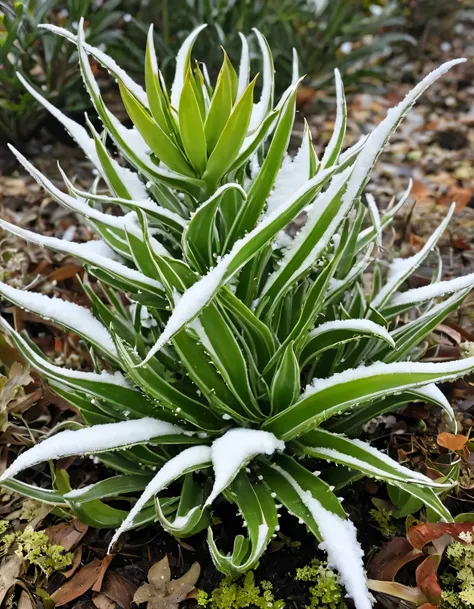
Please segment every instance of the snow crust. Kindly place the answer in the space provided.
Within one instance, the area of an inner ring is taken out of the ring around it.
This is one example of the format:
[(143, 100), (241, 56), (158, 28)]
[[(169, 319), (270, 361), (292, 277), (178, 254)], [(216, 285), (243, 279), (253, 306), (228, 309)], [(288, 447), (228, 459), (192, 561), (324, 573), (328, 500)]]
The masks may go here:
[(267, 207), (266, 214), (271, 214), (285, 202), (291, 195), (305, 184), (310, 178), (311, 151), (310, 149), (311, 143), (310, 136), (306, 128), (305, 130), (301, 144), (297, 153), (293, 159), (288, 155), (285, 156), (284, 160), (275, 180), (274, 188), (267, 200)]
[(221, 437), (214, 441), (211, 448), (212, 462), (215, 474), (215, 480), (213, 488), (205, 504), (210, 505), (216, 498), (233, 480), (240, 470), (248, 464), (258, 454), (272, 455), (277, 450), (283, 451), (285, 447), (284, 441), (278, 440), (272, 433), (259, 430), (236, 428), (228, 431)]
[[(146, 94), (142, 87), (135, 82), (111, 57), (99, 49), (83, 41), (83, 48), (105, 67), (114, 77), (122, 81), (124, 84), (143, 105), (148, 108), (148, 103)], [(64, 28), (49, 24), (41, 24), (39, 26), (65, 38), (72, 42), (77, 44), (78, 37)], [(83, 20), (81, 19), (81, 28)]]
[(400, 258), (396, 258), (390, 266), (386, 282), (372, 302), (372, 306), (377, 307), (384, 303), (389, 296), (423, 261), (433, 249), (441, 236), (444, 232), (455, 210), (455, 204), (452, 204), (446, 217), (429, 238), (421, 250), (413, 256), (405, 259)]
[(272, 101), (274, 81), (274, 73), (272, 60), (267, 43), (262, 35), (256, 28), (251, 28), (257, 37), (258, 42), (263, 59), (263, 79), (261, 95), (259, 101), (253, 106), (252, 113), (248, 130), (251, 133), (257, 129), (265, 118)]
[(148, 285), (163, 290), (163, 286), (157, 281), (148, 277), (147, 276), (116, 261), (92, 251), (90, 247), (82, 247), (86, 244), (79, 244), (41, 235), (18, 227), (4, 220), (0, 220), (0, 226), (6, 230), (31, 242), (65, 253), (72, 255), (98, 267), (103, 268), (131, 281)]
[[(369, 366), (346, 370), (342, 372), (337, 373), (326, 379), (314, 379), (312, 383), (308, 385), (300, 400), (329, 388), (356, 380), (369, 378), (380, 375), (401, 374), (434, 374), (439, 376), (439, 379), (448, 380), (456, 378), (464, 374), (469, 370), (474, 368), (474, 357), (461, 360), (440, 363), (422, 362), (401, 362), (389, 363), (377, 362)], [(427, 385), (432, 383), (433, 379), (430, 380), (409, 381), (399, 387), (399, 391), (408, 386)]]
[(353, 599), (357, 609), (370, 609), (372, 605), (369, 595), (363, 561), (363, 551), (357, 540), (357, 531), (351, 520), (345, 520), (324, 508), (318, 500), (313, 497), (309, 491), (304, 491), (292, 476), (283, 469), (277, 466), (272, 466), (282, 475), (286, 478), (298, 494), (304, 504), (310, 512), (317, 524), (323, 541), (319, 547), (327, 553), (329, 566), (337, 570), (349, 596)]
[(250, 67), (249, 46), (246, 37), (239, 31), (239, 36), (241, 40), (242, 46), (241, 57), (239, 67), (237, 92), (236, 101), (240, 99), (248, 85), (250, 73)]
[(310, 332), (309, 337), (314, 337), (326, 332), (329, 332), (335, 330), (352, 330), (359, 331), (362, 333), (383, 337), (387, 341), (393, 344), (393, 339), (388, 331), (382, 326), (372, 321), (365, 319), (348, 319), (346, 320), (337, 320), (324, 323), (314, 329)]
[(336, 67), (334, 71), (336, 90), (337, 102), (336, 119), (332, 135), (327, 145), (320, 166), (325, 167), (329, 161), (335, 150), (344, 124), (344, 91), (342, 79), (339, 71)]
[(176, 67), (174, 79), (171, 90), (170, 100), (172, 106), (176, 109), (178, 109), (182, 90), (184, 85), (184, 81), (188, 55), (198, 35), (208, 24), (203, 24), (191, 32), (184, 41), (176, 57)]
[(0, 477), (0, 483), (11, 478), (21, 471), (45, 461), (72, 455), (83, 455), (116, 449), (147, 441), (155, 437), (184, 433), (182, 429), (178, 426), (149, 417), (140, 419), (124, 421), (116, 423), (103, 424), (77, 430), (69, 430), (63, 431), (46, 439), (19, 455), (10, 467)]
[(389, 302), (389, 307), (407, 304), (416, 304), (468, 288), (474, 287), (474, 272), (467, 275), (450, 280), (440, 282), (426, 286), (409, 290), (405, 292), (394, 295)]
[(90, 337), (95, 343), (100, 345), (104, 352), (109, 353), (115, 357), (118, 356), (114, 343), (106, 327), (94, 317), (90, 310), (68, 301), (38, 293), (29, 292), (11, 287), (0, 281), (0, 293), (6, 298), (21, 307), (37, 314), (44, 318), (53, 320), (70, 328), (80, 334)]

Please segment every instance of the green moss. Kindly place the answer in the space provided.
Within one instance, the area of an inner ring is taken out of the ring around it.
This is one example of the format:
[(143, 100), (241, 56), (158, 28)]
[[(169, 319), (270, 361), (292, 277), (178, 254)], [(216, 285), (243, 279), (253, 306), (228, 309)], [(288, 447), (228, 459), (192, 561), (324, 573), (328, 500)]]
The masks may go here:
[(256, 584), (253, 572), (248, 572), (243, 579), (238, 581), (234, 581), (227, 577), (222, 580), (217, 588), (213, 590), (211, 595), (201, 589), (196, 598), (198, 606), (210, 609), (242, 609), (246, 608), (259, 609), (283, 609), (284, 605), (283, 601), (275, 600), (271, 583), (266, 581)]
[(310, 606), (306, 609), (348, 609), (344, 601), (344, 592), (342, 587), (340, 586), (337, 574), (328, 567), (326, 562), (314, 559), (310, 564), (297, 570), (295, 579), (301, 581), (308, 582), (312, 584), (309, 588), (310, 600)]
[(441, 605), (441, 609), (469, 609), (474, 607), (474, 546), (472, 543), (464, 544), (456, 541), (447, 548), (446, 555), (449, 565), (445, 572), (440, 577), (443, 587), (443, 591)]
[(370, 510), (369, 514), (371, 519), (375, 522), (378, 529), (384, 537), (391, 538), (395, 536), (397, 532), (397, 529), (395, 525), (392, 521), (392, 512), (390, 511), (379, 508)]
[(48, 577), (54, 572), (63, 570), (72, 563), (73, 556), (72, 553), (67, 553), (61, 545), (50, 545), (48, 535), (43, 531), (36, 531), (29, 525), (22, 531), (7, 533), (10, 524), (8, 521), (2, 520), (0, 523), (0, 555), (6, 555), (13, 546), (16, 556), (34, 566), (37, 572), (41, 572)]

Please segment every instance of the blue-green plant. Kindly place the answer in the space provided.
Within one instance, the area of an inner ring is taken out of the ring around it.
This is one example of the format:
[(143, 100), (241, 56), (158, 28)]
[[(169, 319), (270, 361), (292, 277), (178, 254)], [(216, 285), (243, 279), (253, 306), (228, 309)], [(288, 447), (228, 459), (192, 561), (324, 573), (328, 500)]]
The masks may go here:
[[(279, 505), (301, 520), (320, 542), (358, 609), (371, 607), (357, 534), (333, 489), (318, 476), (321, 463), (331, 462), (384, 481), (422, 500), (440, 520), (451, 517), (439, 496), (453, 485), (445, 476), (435, 480), (403, 466), (356, 437), (363, 423), (414, 400), (437, 405), (455, 426), (453, 410), (435, 383), (452, 380), (474, 369), (474, 357), (447, 363), (418, 363), (426, 335), (460, 303), (474, 284), (474, 274), (444, 282), (439, 267), (430, 286), (402, 291), (408, 277), (434, 249), (453, 212), (453, 207), (419, 253), (405, 260), (394, 259), (386, 274), (375, 259), (371, 292), (364, 289), (362, 275), (377, 255), (383, 232), (408, 197), (409, 190), (381, 217), (372, 197), (363, 195), (371, 170), (397, 126), (426, 87), (462, 59), (444, 64), (421, 81), (370, 135), (342, 153), (347, 117), (342, 82), (336, 71), (338, 110), (334, 133), (321, 159), (317, 159), (307, 126), (298, 153), (292, 158), (287, 151), (295, 116), (298, 76), (275, 103), (273, 59), (265, 38), (257, 33), (263, 59), (261, 95), (256, 102), (245, 38), (239, 70), (235, 70), (226, 54), (216, 83), (211, 86), (204, 66), (191, 62), (193, 43), (201, 28), (190, 35), (179, 52), (174, 82), (169, 90), (160, 74), (150, 30), (145, 63), (145, 91), (105, 54), (85, 42), (81, 22), (77, 36), (59, 28), (49, 28), (77, 45), (82, 77), (104, 128), (101, 134), (89, 123), (90, 134), (47, 102), (25, 82), (26, 88), (60, 120), (97, 169), (98, 177), (89, 191), (80, 190), (63, 174), (67, 192), (63, 192), (12, 147), (15, 156), (56, 202), (78, 214), (100, 237), (84, 245), (47, 237), (0, 220), (2, 229), (37, 244), (77, 257), (97, 282), (83, 281), (93, 309), (0, 284), (0, 294), (12, 302), (79, 335), (91, 350), (95, 373), (57, 367), (28, 339), (2, 320), (2, 325), (26, 360), (47, 379), (53, 389), (80, 410), (85, 424), (55, 433), (19, 456), (0, 478), (4, 486), (42, 501), (65, 504), (83, 521), (96, 526), (117, 527), (111, 550), (127, 530), (158, 520), (168, 532), (182, 539), (208, 527), (209, 548), (217, 569), (235, 577), (255, 567), (277, 529)], [(84, 488), (71, 489), (64, 473), (56, 474), (56, 490), (43, 489), (14, 479), (24, 469), (68, 455), (93, 455), (120, 474)], [(210, 519), (215, 502), (230, 501), (242, 516), (244, 531), (236, 536), (231, 553), (219, 549)], [(88, 54), (101, 63), (116, 79), (133, 127), (124, 127), (106, 106), (91, 69)], [(286, 225), (306, 208), (306, 223), (293, 239), (284, 232)], [(140, 495), (129, 512), (110, 505), (114, 499)], [(112, 142), (129, 166), (124, 168), (107, 146)]]

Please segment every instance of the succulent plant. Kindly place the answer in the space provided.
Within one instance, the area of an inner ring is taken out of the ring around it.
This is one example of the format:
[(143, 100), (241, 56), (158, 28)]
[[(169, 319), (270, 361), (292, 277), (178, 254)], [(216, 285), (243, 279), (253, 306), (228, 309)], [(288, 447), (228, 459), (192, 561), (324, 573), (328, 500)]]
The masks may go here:
[[(342, 153), (347, 111), (340, 76), (335, 72), (338, 108), (334, 132), (321, 160), (316, 157), (307, 125), (296, 156), (287, 153), (294, 121), (298, 73), (279, 101), (274, 103), (272, 57), (265, 39), (257, 32), (263, 60), (260, 98), (255, 103), (246, 39), (237, 73), (226, 54), (216, 84), (211, 87), (204, 64), (191, 62), (192, 45), (202, 27), (188, 37), (178, 55), (174, 81), (169, 91), (159, 71), (150, 30), (146, 55), (145, 92), (108, 56), (85, 42), (82, 23), (76, 36), (55, 26), (49, 28), (77, 45), (82, 77), (104, 128), (99, 134), (89, 121), (90, 133), (57, 110), (25, 81), (26, 88), (60, 120), (94, 165), (99, 175), (89, 191), (81, 191), (64, 175), (66, 194), (13, 149), (18, 160), (58, 203), (77, 213), (95, 230), (100, 239), (82, 244), (46, 237), (1, 221), (1, 228), (27, 240), (78, 258), (95, 281), (83, 281), (93, 309), (0, 284), (2, 297), (79, 335), (90, 348), (95, 372), (58, 368), (28, 339), (2, 320), (2, 325), (28, 362), (46, 378), (53, 390), (80, 409), (85, 424), (55, 433), (19, 456), (0, 478), (6, 487), (50, 503), (66, 504), (85, 523), (117, 529), (111, 548), (127, 530), (158, 520), (167, 531), (181, 539), (208, 528), (209, 548), (217, 569), (233, 577), (254, 568), (277, 529), (280, 503), (318, 538), (358, 609), (371, 607), (357, 534), (332, 487), (317, 472), (329, 462), (381, 480), (424, 501), (434, 518), (451, 519), (440, 497), (455, 483), (447, 476), (435, 480), (399, 464), (357, 437), (363, 425), (374, 417), (414, 401), (435, 404), (455, 426), (453, 410), (435, 383), (454, 379), (474, 369), (474, 357), (446, 363), (416, 362), (423, 354), (423, 340), (474, 286), (474, 275), (441, 282), (439, 268), (429, 286), (401, 291), (409, 275), (427, 258), (448, 223), (453, 208), (419, 253), (410, 258), (393, 260), (385, 274), (377, 255), (382, 233), (409, 196), (409, 187), (397, 203), (380, 215), (372, 197), (363, 193), (372, 169), (394, 130), (425, 89), (458, 61), (449, 62), (427, 76), (369, 135)], [(92, 455), (120, 474), (74, 491), (63, 481), (61, 490), (43, 489), (14, 479), (24, 469), (68, 455)], [(247, 533), (237, 535), (231, 553), (220, 550), (209, 520), (214, 502), (234, 503)], [(133, 128), (124, 127), (106, 107), (89, 65), (88, 54), (101, 63), (116, 79)], [(284, 228), (305, 209), (307, 221), (292, 239)], [(137, 496), (129, 512), (113, 507), (114, 497)], [(361, 276), (374, 260), (372, 291), (366, 291)], [(112, 142), (130, 167), (122, 167), (109, 148)]]

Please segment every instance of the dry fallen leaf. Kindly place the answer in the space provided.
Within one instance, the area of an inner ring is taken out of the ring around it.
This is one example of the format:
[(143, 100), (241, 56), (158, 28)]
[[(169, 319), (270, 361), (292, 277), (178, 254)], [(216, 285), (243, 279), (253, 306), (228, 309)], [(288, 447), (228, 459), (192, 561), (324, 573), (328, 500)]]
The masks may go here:
[(456, 435), (448, 432), (444, 432), (439, 434), (437, 438), (437, 442), (440, 447), (446, 448), (454, 452), (462, 450), (468, 441), (468, 438), (465, 436), (460, 434)]
[(35, 608), (29, 595), (25, 590), (23, 590), (20, 595), (19, 599), (18, 600), (17, 609), (35, 609)]
[(52, 600), (56, 603), (56, 606), (61, 606), (81, 596), (90, 589), (91, 589), (97, 580), (101, 571), (102, 561), (98, 559), (94, 559), (91, 563), (87, 564), (74, 574), (74, 576), (52, 594), (51, 595)]
[(150, 569), (148, 573), (148, 583), (144, 584), (136, 591), (133, 599), (135, 603), (139, 604), (147, 602), (147, 609), (178, 609), (179, 603), (183, 601), (187, 598), (189, 593), (193, 591), (200, 574), (200, 567), (198, 563), (194, 563), (188, 571), (179, 579), (171, 580), (171, 575), (167, 555), (162, 560), (154, 564)]
[(24, 366), (18, 362), (14, 362), (9, 370), (8, 377), (0, 377), (0, 431), (4, 432), (8, 426), (8, 416), (9, 406), (15, 399), (19, 390), (23, 387), (29, 384), (33, 380), (29, 373), (29, 366)]
[(0, 564), (0, 602), (2, 602), (9, 589), (16, 581), (22, 569), (23, 564), (23, 560), (15, 555), (11, 555), (6, 557)]
[(82, 523), (77, 518), (68, 523), (61, 523), (57, 525), (48, 527), (45, 532), (48, 536), (51, 545), (61, 545), (64, 549), (68, 551), (75, 547), (84, 536), (88, 530), (88, 526)]
[(129, 609), (135, 593), (138, 587), (114, 571), (108, 571), (106, 574), (102, 585), (101, 592), (116, 603), (123, 609)]
[(115, 609), (115, 602), (103, 593), (96, 593), (92, 598), (93, 603), (97, 609)]

